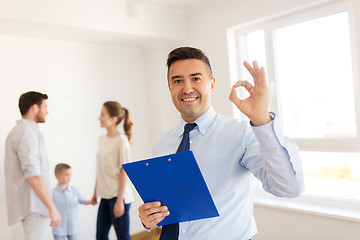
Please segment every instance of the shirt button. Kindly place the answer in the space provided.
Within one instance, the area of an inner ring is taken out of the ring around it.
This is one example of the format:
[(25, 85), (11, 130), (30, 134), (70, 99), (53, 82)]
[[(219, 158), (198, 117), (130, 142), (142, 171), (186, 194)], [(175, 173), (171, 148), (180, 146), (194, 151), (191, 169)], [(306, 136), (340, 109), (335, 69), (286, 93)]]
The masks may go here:
[(182, 233), (185, 233), (186, 231), (186, 229), (182, 229)]
[(268, 136), (268, 138), (272, 138), (273, 136), (274, 135), (270, 133), (266, 136)]

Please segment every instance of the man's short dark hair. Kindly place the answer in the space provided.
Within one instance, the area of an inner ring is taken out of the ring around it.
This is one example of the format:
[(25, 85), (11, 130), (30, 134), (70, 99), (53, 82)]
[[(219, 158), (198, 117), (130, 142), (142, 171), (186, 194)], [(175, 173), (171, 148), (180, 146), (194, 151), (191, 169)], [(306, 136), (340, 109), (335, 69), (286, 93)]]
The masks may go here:
[(20, 112), (22, 116), (26, 115), (30, 108), (35, 104), (36, 104), (40, 107), (43, 100), (44, 100), (48, 99), (48, 95), (33, 91), (29, 91), (31, 92), (27, 92), (21, 95), (19, 99), (19, 106)]
[(169, 69), (172, 63), (179, 60), (193, 59), (197, 59), (202, 61), (207, 64), (207, 65), (209, 69), (209, 76), (213, 78), (213, 74), (209, 59), (208, 58), (204, 53), (202, 50), (196, 48), (188, 47), (180, 47), (173, 50), (169, 53), (167, 61), (168, 73), (169, 75)]

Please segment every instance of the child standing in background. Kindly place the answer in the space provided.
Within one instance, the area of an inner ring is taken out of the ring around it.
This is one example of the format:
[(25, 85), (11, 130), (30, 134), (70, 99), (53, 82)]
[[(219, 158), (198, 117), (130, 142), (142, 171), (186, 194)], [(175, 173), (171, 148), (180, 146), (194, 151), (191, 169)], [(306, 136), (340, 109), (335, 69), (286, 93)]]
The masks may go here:
[(90, 200), (85, 200), (82, 196), (77, 188), (69, 185), (71, 178), (72, 174), (72, 170), (69, 165), (64, 163), (56, 164), (55, 171), (55, 175), (58, 181), (58, 185), (52, 190), (52, 196), (56, 206), (62, 217), (62, 221), (60, 225), (56, 227), (53, 227), (53, 234), (55, 240), (66, 240), (66, 238), (69, 240), (77, 240), (78, 228), (79, 222), (78, 205), (81, 204), (87, 205), (91, 203)]

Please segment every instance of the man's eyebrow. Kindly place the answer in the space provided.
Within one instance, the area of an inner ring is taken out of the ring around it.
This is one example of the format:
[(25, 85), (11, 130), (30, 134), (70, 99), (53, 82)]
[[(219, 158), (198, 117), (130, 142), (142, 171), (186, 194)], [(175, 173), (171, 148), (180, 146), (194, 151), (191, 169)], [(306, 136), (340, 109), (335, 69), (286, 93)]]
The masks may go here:
[(202, 73), (194, 73), (190, 74), (190, 78), (191, 77), (200, 76), (198, 75), (202, 76)]
[[(178, 78), (182, 78), (184, 76), (180, 75), (174, 75), (176, 76), (172, 76), (171, 79), (173, 80)], [(197, 76), (199, 75), (202, 76), (202, 73), (193, 73), (189, 75), (192, 77)]]
[(174, 75), (176, 76), (172, 76), (171, 78), (172, 80), (183, 77), (180, 75)]
[(202, 76), (202, 73), (192, 73), (194, 74), (190, 74), (190, 76), (198, 76), (198, 75)]

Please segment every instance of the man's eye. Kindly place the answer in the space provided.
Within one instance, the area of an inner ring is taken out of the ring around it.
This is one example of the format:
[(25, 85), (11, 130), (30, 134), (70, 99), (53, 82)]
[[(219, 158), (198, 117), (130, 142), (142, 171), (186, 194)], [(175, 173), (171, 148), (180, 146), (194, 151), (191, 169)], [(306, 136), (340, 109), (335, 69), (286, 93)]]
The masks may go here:
[(181, 80), (179, 79), (175, 80), (174, 79), (174, 83), (181, 83)]
[(199, 81), (200, 79), (200, 77), (194, 77), (193, 80), (195, 81)]

